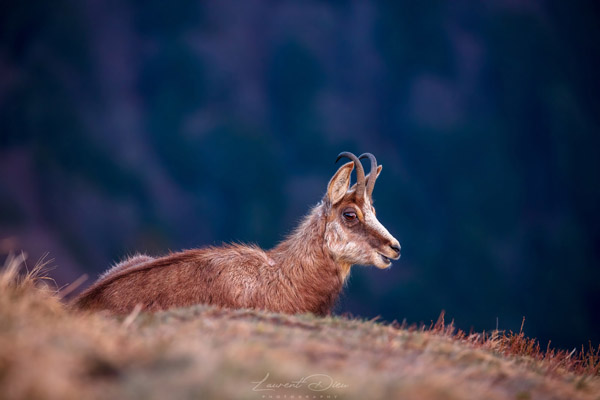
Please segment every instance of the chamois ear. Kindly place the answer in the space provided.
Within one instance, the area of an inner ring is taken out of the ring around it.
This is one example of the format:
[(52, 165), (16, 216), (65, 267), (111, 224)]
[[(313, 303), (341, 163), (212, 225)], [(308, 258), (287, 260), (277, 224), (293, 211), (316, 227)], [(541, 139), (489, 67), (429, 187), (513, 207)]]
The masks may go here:
[[(380, 165), (377, 167), (377, 171), (376, 178), (377, 179), (380, 174), (382, 170), (382, 165)], [(371, 173), (368, 173), (364, 180), (368, 182), (369, 178)], [(350, 189), (351, 191), (356, 189), (356, 184), (357, 186), (356, 182)]]
[[(382, 165), (380, 165), (377, 167), (377, 171), (375, 179), (377, 179), (380, 174), (382, 170)], [(368, 179), (371, 173), (370, 173), (366, 176), (366, 180), (368, 181)]]
[(344, 196), (348, 190), (350, 185), (350, 181), (351, 173), (354, 168), (354, 162), (348, 162), (339, 168), (335, 175), (331, 179), (328, 185), (327, 196), (331, 203), (333, 205), (339, 202)]

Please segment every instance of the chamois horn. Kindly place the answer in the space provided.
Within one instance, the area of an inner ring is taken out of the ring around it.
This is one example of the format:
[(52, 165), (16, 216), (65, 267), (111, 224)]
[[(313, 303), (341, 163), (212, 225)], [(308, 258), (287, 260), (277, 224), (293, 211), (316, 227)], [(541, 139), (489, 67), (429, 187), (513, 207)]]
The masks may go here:
[(360, 196), (364, 195), (365, 185), (365, 175), (364, 170), (362, 164), (359, 159), (353, 153), (349, 152), (343, 152), (338, 155), (336, 160), (336, 164), (340, 158), (344, 157), (348, 158), (354, 162), (356, 169), (357, 180), (357, 184), (356, 193)]
[(365, 158), (369, 158), (371, 163), (369, 176), (368, 181), (366, 185), (366, 192), (369, 197), (372, 197), (372, 194), (377, 176), (377, 161), (374, 155), (370, 153), (363, 153), (359, 158), (359, 160)]

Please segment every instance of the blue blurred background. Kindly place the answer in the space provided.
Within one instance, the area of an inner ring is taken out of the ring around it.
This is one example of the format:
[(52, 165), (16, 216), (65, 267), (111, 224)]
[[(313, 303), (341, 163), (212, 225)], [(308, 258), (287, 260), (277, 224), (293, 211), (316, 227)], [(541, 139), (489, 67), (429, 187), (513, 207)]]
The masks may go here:
[(502, 329), (518, 330), (525, 315), (525, 333), (567, 348), (600, 342), (600, 184), (600, 78), (600, 7), (598, 1), (333, 1), (198, 1), (6, 0), (0, 7), (0, 253), (27, 250), (31, 263), (47, 251), (57, 267), (52, 273), (60, 286), (88, 272), (87, 285), (114, 261), (138, 251), (158, 255), (168, 251), (232, 241), (254, 242), (267, 249), (277, 243), (323, 195), (339, 151), (373, 152), (384, 167), (374, 193), (379, 219), (402, 244), (403, 257), (388, 271), (356, 267), (336, 312), (410, 322), (435, 320), (443, 308), (463, 330)]

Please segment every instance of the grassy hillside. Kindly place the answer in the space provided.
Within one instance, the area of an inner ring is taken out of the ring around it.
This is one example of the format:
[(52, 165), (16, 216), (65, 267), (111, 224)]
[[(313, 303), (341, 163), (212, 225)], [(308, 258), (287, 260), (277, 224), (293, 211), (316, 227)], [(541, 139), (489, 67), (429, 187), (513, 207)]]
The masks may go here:
[(135, 313), (119, 318), (98, 314), (81, 314), (68, 310), (44, 279), (35, 276), (39, 271), (18, 275), (21, 260), (9, 259), (0, 278), (0, 398), (5, 399), (124, 399), (207, 398), (273, 399), (358, 399), (373, 398), (420, 399), (600, 399), (599, 349), (575, 352), (540, 352), (536, 342), (519, 333), (464, 334), (443, 323), (443, 315), (438, 323), (426, 328), (406, 327), (342, 317), (317, 318), (311, 315), (290, 316), (249, 310), (226, 310), (204, 305), (153, 314)]

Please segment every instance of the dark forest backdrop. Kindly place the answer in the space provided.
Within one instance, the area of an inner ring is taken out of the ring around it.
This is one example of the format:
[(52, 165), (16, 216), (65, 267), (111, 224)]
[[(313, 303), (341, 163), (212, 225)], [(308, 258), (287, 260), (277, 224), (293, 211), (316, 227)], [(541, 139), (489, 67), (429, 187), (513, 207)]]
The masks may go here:
[(31, 263), (47, 251), (57, 267), (52, 274), (61, 286), (88, 272), (92, 280), (112, 262), (135, 251), (157, 253), (236, 240), (272, 247), (325, 192), (326, 184), (337, 167), (332, 163), (339, 151), (373, 152), (384, 168), (374, 192), (379, 218), (402, 243), (403, 257), (388, 271), (356, 267), (337, 311), (414, 322), (435, 320), (442, 309), (463, 329), (495, 329), (518, 329), (525, 315), (525, 333), (567, 348), (600, 342), (600, 184), (600, 78), (600, 7), (598, 1), (341, 1), (329, 2), (105, 0), (6, 0), (0, 4), (0, 252), (27, 250)]

